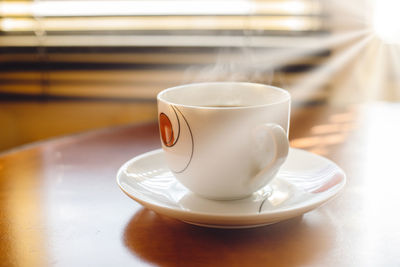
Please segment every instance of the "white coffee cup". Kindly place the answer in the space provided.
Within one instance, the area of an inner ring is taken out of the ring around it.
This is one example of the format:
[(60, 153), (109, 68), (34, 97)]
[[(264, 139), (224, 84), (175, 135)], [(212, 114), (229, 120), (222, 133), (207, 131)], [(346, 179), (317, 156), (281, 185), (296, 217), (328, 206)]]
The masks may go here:
[(228, 200), (244, 198), (268, 184), (274, 178), (287, 156), (289, 148), (288, 137), (290, 110), (290, 94), (285, 90), (271, 86), (259, 84), (239, 82), (211, 82), (183, 85), (167, 89), (159, 93), (157, 97), (161, 141), (167, 164), (179, 182), (191, 191), (203, 197), (218, 200)]

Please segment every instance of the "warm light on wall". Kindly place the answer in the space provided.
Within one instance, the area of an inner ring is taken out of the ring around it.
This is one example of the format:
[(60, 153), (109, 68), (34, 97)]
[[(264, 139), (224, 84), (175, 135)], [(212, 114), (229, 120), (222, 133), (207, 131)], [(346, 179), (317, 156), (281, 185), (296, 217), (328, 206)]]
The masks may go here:
[(266, 14), (314, 14), (320, 11), (318, 6), (311, 1), (298, 0), (278, 1), (218, 0), (193, 1), (177, 0), (153, 0), (145, 1), (141, 0), (131, 1), (122, 0), (112, 1), (45, 1), (23, 2), (6, 2), (0, 3), (0, 16), (13, 16), (28, 15), (42, 17), (67, 16), (113, 16), (142, 15), (243, 15)]
[[(279, 35), (306, 32), (321, 32), (325, 30), (322, 17), (322, 6), (318, 0), (206, 0), (202, 1), (172, 0), (118, 0), (114, 1), (106, 0), (67, 0), (63, 1), (51, 0), (14, 1), (0, 0), (0, 31), (4, 33), (0, 38), (0, 46), (21, 45), (26, 46), (39, 45), (96, 45), (100, 44), (105, 45), (146, 45), (171, 44), (170, 34), (182, 37), (172, 45), (184, 45), (191, 43), (191, 39), (201, 37), (202, 45), (209, 45), (212, 37), (212, 45), (220, 46), (218, 38), (229, 38), (229, 46), (238, 46), (233, 39), (238, 39), (239, 45), (243, 45), (242, 37), (235, 34), (222, 36), (220, 31), (229, 31), (242, 32), (248, 30), (256, 32), (256, 37), (263, 37), (260, 33), (276, 31)], [(38, 35), (47, 37), (38, 39)], [(194, 44), (199, 45), (198, 39)], [(269, 44), (265, 42), (262, 46)], [(178, 31), (173, 33), (169, 31)]]
[(33, 31), (37, 30), (52, 31), (88, 31), (111, 30), (245, 30), (260, 30), (305, 31), (318, 29), (321, 25), (320, 20), (314, 18), (304, 17), (285, 17), (279, 16), (267, 17), (227, 16), (217, 17), (219, 18), (202, 16), (196, 17), (170, 16), (157, 17), (139, 16), (133, 17), (90, 17), (86, 18), (82, 17), (78, 18), (43, 18), (39, 19), (23, 18), (10, 18), (0, 19), (0, 29), (7, 32), (14, 31)]

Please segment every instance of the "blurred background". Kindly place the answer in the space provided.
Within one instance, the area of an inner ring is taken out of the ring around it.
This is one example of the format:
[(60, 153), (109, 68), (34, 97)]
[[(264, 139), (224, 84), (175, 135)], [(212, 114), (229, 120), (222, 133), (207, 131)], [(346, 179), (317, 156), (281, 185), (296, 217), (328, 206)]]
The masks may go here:
[(367, 102), (400, 100), (400, 49), (400, 25), (396, 11), (400, 10), (398, 1), (338, 0), (170, 0), (84, 0), (80, 1), (58, 0), (11, 1), (3, 0), (0, 4), (0, 151), (43, 139), (101, 128), (157, 120), (156, 95), (161, 89), (186, 83), (206, 81), (248, 81), (276, 85), (292, 93), (294, 107), (308, 105), (350, 105)]

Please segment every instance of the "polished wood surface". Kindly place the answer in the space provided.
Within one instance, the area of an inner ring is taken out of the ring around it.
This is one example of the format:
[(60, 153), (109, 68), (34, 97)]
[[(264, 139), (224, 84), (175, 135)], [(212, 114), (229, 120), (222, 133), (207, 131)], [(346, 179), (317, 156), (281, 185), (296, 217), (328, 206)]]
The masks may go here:
[(74, 100), (54, 101), (50, 100), (6, 101), (2, 101), (0, 95), (0, 151), (30, 143), (59, 136), (72, 134), (107, 127), (125, 125), (131, 123), (141, 123), (157, 120), (157, 105), (155, 99), (152, 101), (108, 101)]
[(340, 195), (325, 205), (300, 217), (265, 227), (237, 230), (210, 229), (194, 226), (153, 213), (124, 195), (116, 185), (115, 176), (118, 169), (124, 162), (137, 155), (161, 147), (156, 123), (128, 126), (87, 133), (44, 142), (0, 154), (0, 266), (347, 266), (400, 266), (399, 250), (400, 246), (399, 186), (398, 158), (400, 129), (400, 104), (383, 104), (337, 107), (320, 105), (294, 108), (291, 123), (291, 145), (323, 155), (338, 163), (346, 171), (348, 183)]

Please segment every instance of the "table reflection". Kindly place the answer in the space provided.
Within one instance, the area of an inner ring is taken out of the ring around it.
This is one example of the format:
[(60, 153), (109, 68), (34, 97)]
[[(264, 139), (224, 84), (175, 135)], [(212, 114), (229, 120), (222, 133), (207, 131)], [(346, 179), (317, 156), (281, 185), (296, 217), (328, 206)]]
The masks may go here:
[[(124, 231), (123, 240), (126, 247), (135, 255), (140, 257), (144, 260), (157, 265), (174, 266), (176, 262), (193, 266), (245, 266), (266, 266), (270, 262), (280, 262), (280, 266), (312, 266), (314, 261), (329, 254), (336, 238), (335, 233), (338, 227), (333, 217), (329, 214), (329, 210), (319, 210), (312, 213), (276, 224), (252, 229), (218, 229), (198, 227), (159, 215), (147, 209), (140, 209), (127, 224)], [(239, 257), (238, 254), (246, 255), (246, 258)]]

